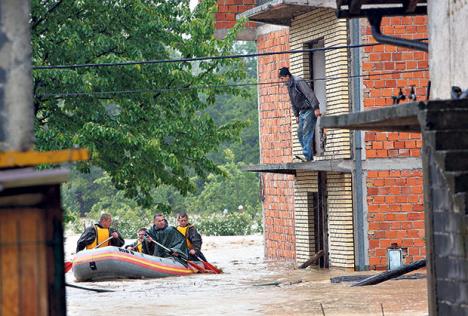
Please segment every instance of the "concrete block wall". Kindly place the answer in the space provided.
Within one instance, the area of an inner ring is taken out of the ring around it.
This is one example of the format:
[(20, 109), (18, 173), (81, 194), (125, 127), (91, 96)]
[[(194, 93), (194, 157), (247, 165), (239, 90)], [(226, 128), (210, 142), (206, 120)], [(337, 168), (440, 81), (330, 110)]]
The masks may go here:
[(423, 160), (425, 171), (425, 177), (426, 221), (428, 248), (428, 273), (429, 315), (468, 315), (468, 128), (466, 123), (468, 116), (468, 99), (453, 101), (433, 101), (427, 104), (426, 109), (419, 114), (419, 119), (423, 126), (424, 148)]
[[(391, 244), (395, 243), (407, 251), (405, 264), (425, 257), (423, 188), (422, 179), (422, 169), (413, 170), (384, 170), (367, 172), (368, 234), (369, 248), (368, 252), (370, 269), (385, 269), (387, 265), (386, 253)], [(392, 105), (392, 96), (397, 96), (401, 87), (404, 94), (408, 96), (411, 85), (415, 85), (415, 90), (418, 100), (425, 100), (427, 85), (429, 79), (428, 66), (428, 57), (426, 53), (389, 45), (379, 45), (362, 48), (362, 73), (371, 77), (362, 77), (363, 87), (363, 105), (365, 110), (372, 108)], [(414, 157), (420, 157), (422, 142), (420, 133), (379, 132), (367, 131), (364, 136), (366, 149), (365, 154), (367, 159)], [(419, 16), (414, 17), (396, 17), (384, 18), (382, 24), (382, 30), (384, 34), (412, 39), (427, 38), (426, 18)], [(365, 20), (361, 20), (362, 43), (375, 43), (368, 24)], [(409, 102), (408, 98), (400, 103)], [(405, 71), (417, 70), (417, 72), (407, 72)], [(401, 71), (405, 73), (395, 73)]]
[[(289, 54), (258, 57), (258, 82), (272, 82), (272, 85), (258, 85), (259, 103), (259, 112), (260, 162), (264, 164), (283, 163), (291, 162), (292, 152), (291, 125), (290, 117), (291, 108), (287, 92), (285, 93), (285, 88), (278, 84), (277, 72), (280, 67), (289, 65)], [(267, 258), (290, 260), (295, 260), (296, 256), (295, 244), (296, 240), (294, 229), (295, 225), (294, 202), (294, 176), (268, 173), (262, 175), (264, 191), (263, 207), (265, 238), (265, 254)], [(257, 36), (257, 51), (260, 52), (289, 50), (289, 33), (287, 29), (272, 28), (271, 32), (267, 29)]]

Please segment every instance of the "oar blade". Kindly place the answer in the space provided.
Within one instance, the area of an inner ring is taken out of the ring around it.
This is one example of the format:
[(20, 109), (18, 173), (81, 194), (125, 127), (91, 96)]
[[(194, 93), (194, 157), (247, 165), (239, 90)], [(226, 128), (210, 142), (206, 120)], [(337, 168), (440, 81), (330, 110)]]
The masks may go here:
[(73, 265), (73, 263), (71, 262), (65, 262), (64, 267), (64, 273), (66, 273), (70, 271)]
[(217, 274), (221, 274), (222, 272), (223, 271), (219, 269), (213, 265), (206, 261), (202, 261), (204, 266), (206, 270), (210, 270), (212, 273)]
[(186, 261), (189, 266), (201, 273), (205, 273), (207, 272), (204, 268), (189, 260)]

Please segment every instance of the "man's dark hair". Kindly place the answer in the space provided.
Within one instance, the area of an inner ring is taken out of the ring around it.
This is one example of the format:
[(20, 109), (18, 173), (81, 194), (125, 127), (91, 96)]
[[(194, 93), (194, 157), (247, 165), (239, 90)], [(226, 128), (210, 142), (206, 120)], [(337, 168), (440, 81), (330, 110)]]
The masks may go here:
[(282, 77), (291, 76), (291, 74), (288, 67), (283, 67), (279, 69), (279, 77)]
[(153, 218), (154, 221), (156, 218), (157, 217), (163, 217), (165, 216), (161, 213), (156, 213)]
[(138, 232), (142, 231), (147, 232), (147, 228), (143, 227), (141, 228), (136, 232)]
[(188, 218), (188, 215), (186, 211), (182, 211), (177, 214), (177, 219), (182, 218)]

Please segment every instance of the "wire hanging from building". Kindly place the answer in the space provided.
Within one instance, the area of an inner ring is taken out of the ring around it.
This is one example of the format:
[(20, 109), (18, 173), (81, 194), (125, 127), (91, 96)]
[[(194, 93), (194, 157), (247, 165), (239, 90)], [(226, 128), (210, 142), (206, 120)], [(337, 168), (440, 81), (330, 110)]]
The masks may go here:
[[(85, 97), (99, 96), (114, 95), (127, 94), (160, 93), (177, 91), (175, 92), (185, 91), (214, 89), (212, 90), (236, 87), (261, 86), (266, 85), (279, 85), (285, 83), (281, 81), (275, 81), (273, 82), (238, 83), (237, 84), (215, 85), (196, 86), (186, 87), (162, 88), (152, 89), (130, 90), (103, 91), (83, 92), (52, 93), (48, 93), (35, 95), (35, 97), (42, 98), (51, 98), (49, 97), (60, 98)], [(365, 74), (357, 75), (333, 76), (320, 78), (316, 78), (311, 80), (303, 80), (310, 83), (313, 81), (327, 81), (343, 79), (348, 79), (364, 77), (370, 77), (397, 74), (423, 72), (428, 71), (428, 68), (422, 68), (424, 69), (406, 70), (392, 71), (377, 73)]]
[[(286, 54), (309, 53), (319, 51), (325, 51), (341, 49), (349, 49), (382, 45), (381, 43), (368, 43), (370, 44), (341, 45), (318, 48), (272, 52), (255, 53), (220, 56), (209, 56), (188, 58), (168, 59), (155, 60), (137, 61), (118, 62), (110, 63), (91, 63), (83, 64), (61, 65), (33, 66), (32, 70), (51, 70), (56, 69), (60, 70), (69, 69), (90, 68), (109, 67), (156, 64), (177, 63), (211, 60), (234, 59), (266, 56)], [(415, 39), (421, 41), (428, 39)]]

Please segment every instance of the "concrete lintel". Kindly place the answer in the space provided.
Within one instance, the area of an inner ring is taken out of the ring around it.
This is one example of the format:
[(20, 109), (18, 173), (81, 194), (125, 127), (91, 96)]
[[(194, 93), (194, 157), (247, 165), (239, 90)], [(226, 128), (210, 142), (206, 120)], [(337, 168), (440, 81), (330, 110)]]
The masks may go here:
[(322, 128), (336, 128), (356, 130), (396, 131), (413, 132), (420, 132), (421, 128), (417, 116), (421, 109), (425, 107), (424, 102), (415, 102), (399, 105), (390, 106), (359, 112), (340, 115), (326, 116), (322, 117), (320, 123)]
[(346, 159), (339, 159), (335, 160), (321, 160), (315, 161), (301, 162), (278, 164), (265, 164), (253, 165), (247, 166), (243, 168), (244, 171), (257, 172), (277, 173), (288, 174), (296, 174), (297, 171), (318, 171), (339, 172), (343, 172), (348, 173), (352, 171), (352, 167), (353, 163), (352, 160)]
[(252, 21), (261, 22), (271, 24), (289, 26), (293, 18), (316, 9), (319, 8), (325, 8), (336, 9), (336, 1), (332, 0), (273, 0), (267, 2), (264, 4), (253, 8), (237, 15), (238, 19), (245, 17)]
[[(242, 28), (238, 33), (236, 39), (239, 41), (255, 41), (256, 39), (256, 32), (255, 28)], [(214, 36), (216, 39), (220, 39), (220, 40), (225, 38), (229, 31), (229, 29), (218, 29), (214, 31)]]
[(256, 37), (257, 37), (269, 34), (273, 32), (281, 31), (289, 28), (286, 26), (275, 25), (269, 24), (258, 23), (258, 26), (256, 30)]
[(422, 169), (422, 162), (421, 158), (417, 157), (403, 157), (399, 158), (376, 158), (365, 160), (363, 162), (363, 170), (371, 171), (374, 170), (403, 170)]
[(54, 169), (38, 171), (32, 168), (23, 168), (21, 169), (17, 169), (5, 171), (0, 171), (0, 192), (5, 189), (14, 188), (33, 186), (51, 185), (58, 184), (68, 181), (69, 169)]
[[(266, 173), (294, 174), (298, 171), (313, 171), (340, 172), (349, 173), (354, 171), (354, 161), (350, 159), (338, 159), (336, 160), (327, 160), (303, 162), (276, 164), (266, 164), (250, 165), (243, 168), (244, 171)], [(417, 157), (401, 157), (397, 158), (376, 158), (365, 160), (363, 160), (363, 170), (367, 171), (384, 170), (407, 170), (422, 169), (422, 165), (421, 158)]]
[(264, 164), (252, 165), (246, 166), (241, 169), (244, 171), (253, 172), (266, 173), (270, 173), (291, 174), (296, 174), (296, 170), (295, 163), (285, 163), (283, 164)]

